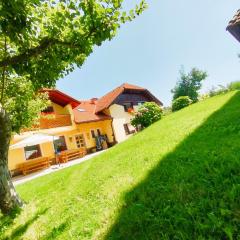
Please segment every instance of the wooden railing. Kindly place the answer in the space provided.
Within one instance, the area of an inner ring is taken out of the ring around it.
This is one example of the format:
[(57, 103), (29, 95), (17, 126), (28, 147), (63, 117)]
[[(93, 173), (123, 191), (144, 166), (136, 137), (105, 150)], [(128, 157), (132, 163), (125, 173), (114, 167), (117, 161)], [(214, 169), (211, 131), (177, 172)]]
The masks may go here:
[(42, 129), (56, 128), (59, 127), (70, 126), (72, 125), (71, 116), (72, 115), (52, 115), (51, 117), (43, 116), (40, 119), (40, 121), (39, 128)]
[(51, 116), (47, 116), (47, 115), (42, 116), (37, 124), (35, 124), (32, 126), (31, 127), (22, 129), (21, 132), (36, 131), (34, 130), (46, 129), (55, 128), (59, 127), (70, 126), (72, 125), (71, 116), (72, 115), (52, 115), (51, 113)]
[(84, 147), (82, 147), (82, 148), (70, 150), (66, 150), (61, 152), (58, 157), (58, 162), (61, 163), (65, 163), (69, 161), (70, 160), (71, 160), (84, 157), (87, 153), (87, 149)]

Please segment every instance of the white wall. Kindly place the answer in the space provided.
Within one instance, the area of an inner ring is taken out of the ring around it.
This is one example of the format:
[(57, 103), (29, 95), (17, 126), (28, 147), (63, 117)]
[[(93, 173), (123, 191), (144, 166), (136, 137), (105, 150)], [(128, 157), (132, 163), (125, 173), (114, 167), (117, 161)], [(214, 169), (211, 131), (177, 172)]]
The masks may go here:
[(131, 136), (132, 135), (126, 135), (124, 127), (124, 124), (129, 123), (133, 117), (133, 115), (126, 112), (125, 111), (123, 106), (116, 104), (114, 104), (109, 108), (110, 114), (113, 118), (113, 128), (115, 136), (115, 138), (117, 142), (121, 142), (125, 140)]

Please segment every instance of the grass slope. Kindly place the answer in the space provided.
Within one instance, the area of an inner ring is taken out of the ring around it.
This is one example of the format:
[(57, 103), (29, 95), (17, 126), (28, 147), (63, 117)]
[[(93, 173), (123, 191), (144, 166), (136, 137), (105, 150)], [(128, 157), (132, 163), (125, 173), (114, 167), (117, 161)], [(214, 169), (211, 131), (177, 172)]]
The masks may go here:
[(236, 239), (240, 238), (238, 231), (240, 226), (240, 109), (240, 92), (232, 92), (225, 95), (215, 97), (193, 105), (179, 112), (172, 114), (125, 142), (120, 144), (90, 161), (32, 181), (17, 187), (21, 196), (26, 202), (26, 207), (15, 219), (0, 217), (0, 239), (168, 239)]

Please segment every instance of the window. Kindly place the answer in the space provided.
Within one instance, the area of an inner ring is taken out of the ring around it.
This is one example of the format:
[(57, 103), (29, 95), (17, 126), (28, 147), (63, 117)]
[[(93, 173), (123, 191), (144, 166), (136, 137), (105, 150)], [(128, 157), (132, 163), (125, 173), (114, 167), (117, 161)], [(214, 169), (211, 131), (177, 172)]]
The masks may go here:
[(84, 135), (82, 134), (78, 135), (75, 136), (76, 144), (78, 148), (85, 147), (85, 142)]
[(124, 127), (124, 128), (126, 135), (132, 134), (136, 132), (135, 129), (131, 124), (127, 123), (123, 125)]
[(124, 126), (123, 124), (126, 135), (129, 135), (130, 133), (128, 126), (128, 124), (124, 124)]
[(65, 138), (64, 136), (60, 136), (59, 139), (55, 140), (54, 141), (54, 147), (56, 152), (59, 152), (67, 150), (66, 141), (65, 143)]
[(139, 103), (138, 101), (138, 106), (140, 106), (144, 104), (146, 102), (144, 101), (140, 101)]
[(96, 138), (97, 136), (101, 136), (102, 134), (101, 135), (101, 130), (99, 129), (94, 129), (96, 130), (91, 130), (91, 134), (92, 138)]
[(92, 138), (95, 138), (96, 137), (95, 132), (94, 130), (91, 130), (91, 134)]
[(125, 111), (128, 112), (128, 109), (132, 109), (133, 107), (133, 103), (129, 102), (123, 104), (124, 108)]
[(53, 113), (54, 111), (53, 107), (51, 106), (49, 106), (41, 112), (46, 113)]
[(24, 148), (25, 153), (25, 157), (27, 161), (28, 160), (40, 157), (42, 156), (40, 148), (40, 145), (34, 145), (32, 146), (28, 146)]
[(100, 129), (97, 129), (97, 133), (99, 137), (101, 134), (101, 133)]

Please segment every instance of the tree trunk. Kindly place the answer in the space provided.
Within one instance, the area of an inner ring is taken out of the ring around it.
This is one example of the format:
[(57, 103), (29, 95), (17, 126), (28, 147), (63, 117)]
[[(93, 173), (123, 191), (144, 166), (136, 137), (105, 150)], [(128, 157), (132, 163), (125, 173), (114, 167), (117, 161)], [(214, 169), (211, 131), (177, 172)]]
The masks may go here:
[(10, 121), (7, 114), (5, 110), (0, 106), (0, 209), (4, 215), (5, 214), (9, 213), (13, 210), (22, 206), (22, 202), (17, 193), (14, 187), (12, 182), (10, 173), (8, 169), (8, 152), (10, 143), (11, 135), (11, 126)]

